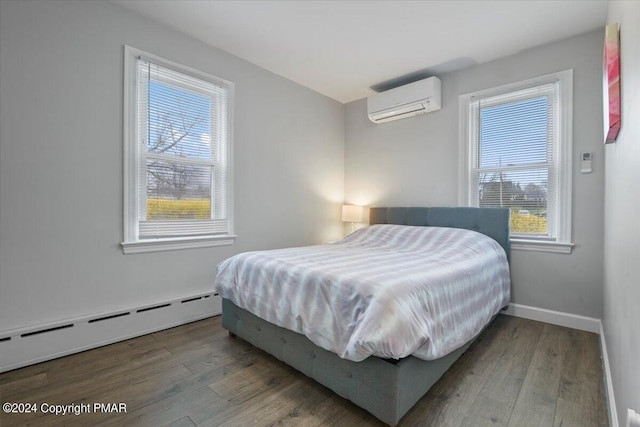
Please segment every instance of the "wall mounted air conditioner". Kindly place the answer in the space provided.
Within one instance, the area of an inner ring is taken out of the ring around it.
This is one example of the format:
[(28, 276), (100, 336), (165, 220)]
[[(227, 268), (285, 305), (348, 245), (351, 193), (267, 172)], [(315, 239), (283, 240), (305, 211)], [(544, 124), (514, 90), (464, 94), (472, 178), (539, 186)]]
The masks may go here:
[(375, 123), (381, 123), (413, 116), (439, 110), (441, 109), (441, 81), (436, 77), (429, 77), (429, 78), (405, 85), (389, 90), (382, 92), (367, 98), (367, 104), (368, 116), (371, 121)]

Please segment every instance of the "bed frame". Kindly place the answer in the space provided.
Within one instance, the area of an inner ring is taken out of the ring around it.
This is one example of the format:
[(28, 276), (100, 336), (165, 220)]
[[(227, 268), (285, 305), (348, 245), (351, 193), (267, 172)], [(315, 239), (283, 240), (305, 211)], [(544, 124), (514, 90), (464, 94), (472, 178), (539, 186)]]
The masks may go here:
[[(425, 361), (412, 356), (399, 360), (382, 359), (372, 356), (361, 362), (349, 361), (317, 346), (303, 335), (272, 324), (238, 307), (227, 299), (223, 299), (222, 323), (232, 336), (236, 335), (293, 367), (336, 393), (368, 411), (388, 425), (395, 426), (399, 421), (464, 352), (475, 339), (475, 337), (460, 348), (437, 360)], [(370, 208), (370, 224), (394, 224), (420, 226), (438, 226), (470, 229), (492, 237), (509, 253), (509, 208), (461, 208), (427, 207), (405, 208)]]

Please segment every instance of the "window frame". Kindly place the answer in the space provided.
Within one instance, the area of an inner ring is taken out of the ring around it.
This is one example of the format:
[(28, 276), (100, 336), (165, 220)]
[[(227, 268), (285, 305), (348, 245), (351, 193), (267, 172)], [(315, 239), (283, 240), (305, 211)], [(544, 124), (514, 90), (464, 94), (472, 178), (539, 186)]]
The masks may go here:
[[(233, 205), (233, 127), (234, 83), (135, 48), (124, 45), (124, 115), (123, 119), (124, 161), (124, 210), (124, 238), (121, 246), (124, 254), (140, 253), (230, 245), (235, 243)], [(138, 146), (137, 67), (137, 60), (140, 56), (155, 64), (224, 87), (228, 90), (227, 115), (226, 168), (226, 199), (228, 223), (227, 232), (223, 234), (191, 235), (177, 237), (139, 238), (140, 224), (138, 210), (141, 200), (138, 189), (139, 173), (147, 173), (142, 169), (140, 161), (145, 158)]]
[(572, 183), (573, 167), (572, 163), (573, 81), (573, 70), (570, 69), (538, 77), (465, 94), (459, 96), (459, 169), (458, 202), (460, 206), (477, 206), (472, 185), (472, 170), (474, 166), (475, 142), (471, 114), (471, 103), (478, 99), (489, 98), (553, 83), (559, 82), (557, 129), (558, 142), (554, 148), (556, 159), (558, 184), (554, 187), (557, 192), (557, 217), (555, 221), (556, 234), (554, 239), (529, 238), (519, 235), (510, 237), (511, 249), (569, 254), (574, 246), (572, 242)]

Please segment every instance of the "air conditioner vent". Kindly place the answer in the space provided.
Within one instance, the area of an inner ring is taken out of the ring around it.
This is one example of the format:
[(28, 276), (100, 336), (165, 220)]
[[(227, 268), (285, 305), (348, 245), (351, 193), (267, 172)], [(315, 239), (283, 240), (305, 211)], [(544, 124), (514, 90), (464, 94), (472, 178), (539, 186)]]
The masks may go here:
[(426, 79), (395, 88), (378, 94), (368, 98), (367, 103), (368, 116), (371, 121), (375, 123), (381, 123), (400, 119), (430, 112), (440, 110), (441, 108), (441, 81), (436, 77), (431, 77)]

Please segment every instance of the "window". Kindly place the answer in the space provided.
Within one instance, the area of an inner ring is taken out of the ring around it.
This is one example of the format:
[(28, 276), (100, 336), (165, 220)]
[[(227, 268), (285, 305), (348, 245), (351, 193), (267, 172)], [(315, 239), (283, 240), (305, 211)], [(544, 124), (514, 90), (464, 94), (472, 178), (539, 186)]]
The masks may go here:
[(460, 182), (460, 204), (464, 206), (493, 207), (507, 207), (511, 209), (511, 240), (513, 249), (520, 249), (567, 253), (571, 252), (571, 187), (572, 71), (568, 70), (539, 78), (460, 96), (461, 143)]
[(125, 156), (125, 236), (122, 244), (124, 253), (131, 253), (233, 244), (232, 202), (230, 189), (231, 147), (231, 106), (233, 99), (233, 84), (223, 80), (126, 46), (125, 51)]

